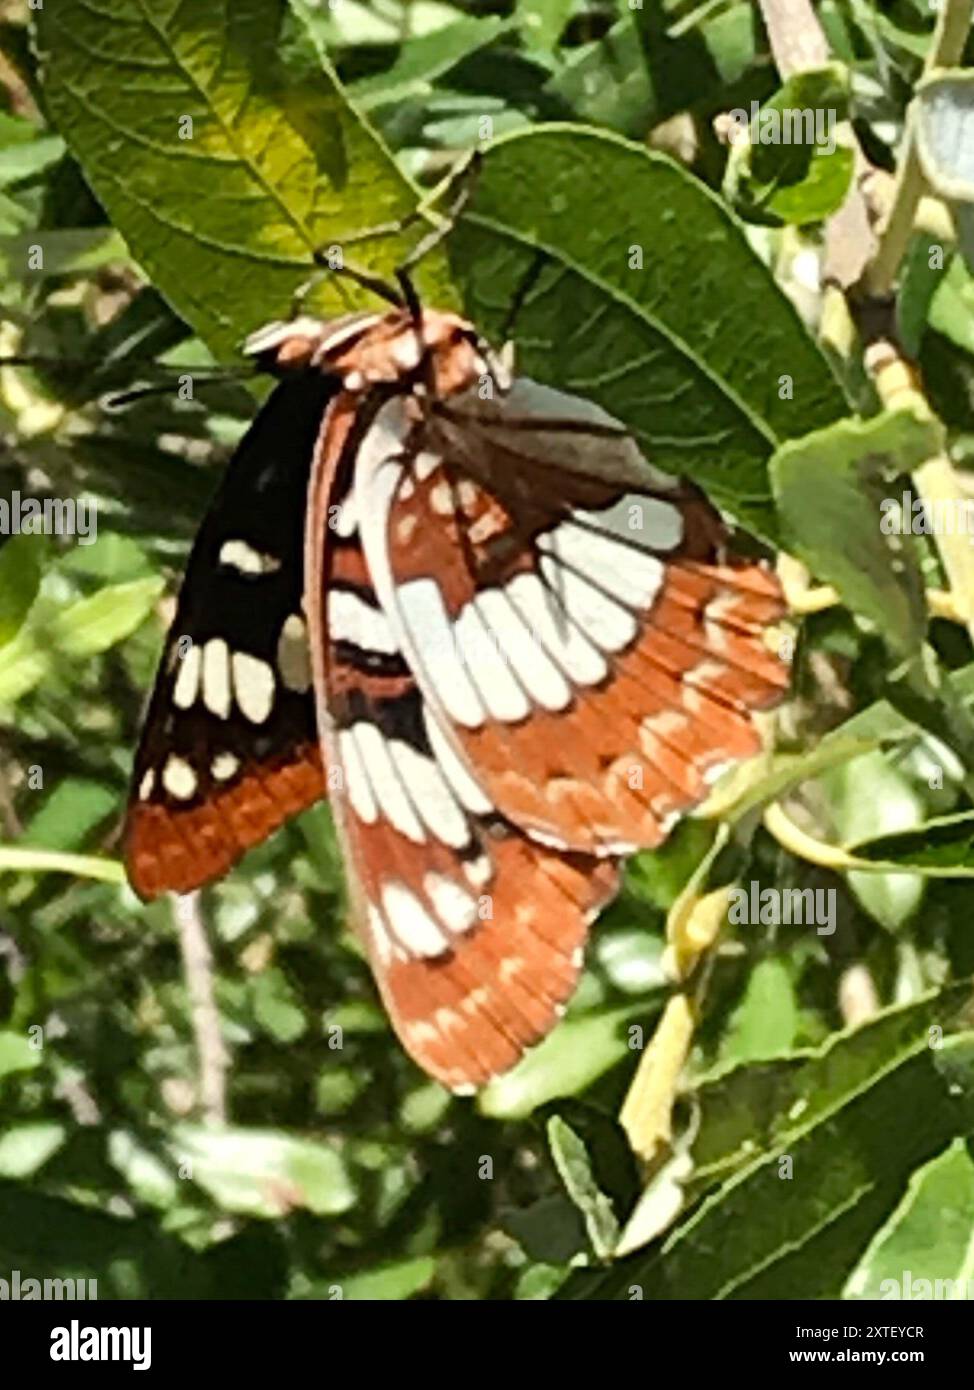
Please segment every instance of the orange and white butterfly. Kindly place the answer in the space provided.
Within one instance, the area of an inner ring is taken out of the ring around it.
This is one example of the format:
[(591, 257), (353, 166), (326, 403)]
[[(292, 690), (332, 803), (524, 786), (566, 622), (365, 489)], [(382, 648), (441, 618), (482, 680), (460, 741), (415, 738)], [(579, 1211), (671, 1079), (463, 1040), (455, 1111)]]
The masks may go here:
[(590, 922), (617, 891), (622, 857), (661, 842), (726, 766), (760, 749), (752, 714), (781, 698), (789, 672), (764, 639), (784, 610), (778, 584), (765, 565), (728, 554), (722, 519), (695, 487), (651, 468), (624, 427), (590, 402), (511, 375), (470, 324), (457, 315), (403, 304), (386, 312), (274, 323), (251, 337), (246, 351), (281, 380), (240, 446), (194, 546), (136, 760), (126, 842), (129, 877), (140, 896), (188, 891), (224, 873), (246, 850), (329, 790), (343, 847), (353, 914), (389, 1014), (405, 1048), (427, 1072), (458, 1092), (468, 1092), (506, 1069), (553, 1027), (578, 979)]

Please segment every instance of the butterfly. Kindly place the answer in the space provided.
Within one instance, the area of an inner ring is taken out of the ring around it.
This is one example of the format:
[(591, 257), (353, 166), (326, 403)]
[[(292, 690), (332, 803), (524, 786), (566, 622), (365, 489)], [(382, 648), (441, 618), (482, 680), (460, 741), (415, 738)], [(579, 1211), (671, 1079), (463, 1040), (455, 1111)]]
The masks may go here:
[(128, 877), (142, 898), (193, 889), (221, 875), (283, 822), (328, 794), (344, 855), (352, 916), (395, 1030), (417, 1064), (452, 1090), (468, 1094), (505, 1070), (553, 1027), (578, 981), (590, 923), (617, 892), (624, 857), (659, 844), (729, 765), (760, 750), (754, 713), (774, 705), (788, 688), (788, 665), (767, 639), (784, 610), (779, 584), (765, 563), (733, 554), (722, 518), (696, 486), (653, 468), (625, 427), (592, 402), (516, 375), (465, 318), (402, 298), (387, 310), (273, 323), (251, 336), (245, 351), (279, 381), (237, 450), (193, 547), (137, 752), (125, 838)]

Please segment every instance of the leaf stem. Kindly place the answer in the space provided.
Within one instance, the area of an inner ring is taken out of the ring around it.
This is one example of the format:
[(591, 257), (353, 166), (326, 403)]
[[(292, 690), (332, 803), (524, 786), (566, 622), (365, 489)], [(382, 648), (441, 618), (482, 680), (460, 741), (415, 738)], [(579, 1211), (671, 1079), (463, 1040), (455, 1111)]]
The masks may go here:
[(23, 848), (0, 845), (0, 871), (7, 870), (25, 873), (40, 872), (59, 872), (123, 886), (126, 881), (124, 869), (120, 861), (93, 856), (80, 855), (31, 847)]

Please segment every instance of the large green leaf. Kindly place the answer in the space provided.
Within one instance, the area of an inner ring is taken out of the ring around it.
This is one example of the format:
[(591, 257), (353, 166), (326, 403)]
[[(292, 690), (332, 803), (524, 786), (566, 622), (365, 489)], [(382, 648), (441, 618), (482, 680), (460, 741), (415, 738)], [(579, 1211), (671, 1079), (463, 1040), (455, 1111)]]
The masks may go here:
[[(278, 0), (237, 0), (230, 6), (180, 4), (175, 0), (117, 0), (110, 21), (82, 0), (65, 0), (37, 11), (37, 30), (48, 109), (117, 229), (157, 288), (218, 354), (231, 352), (245, 333), (267, 319), (286, 316), (293, 291), (308, 276), (312, 252), (410, 212), (417, 197), (375, 135), (349, 104), (304, 22), (307, 7)], [(361, 249), (366, 264), (387, 270), (402, 256), (403, 243), (388, 237)], [(317, 302), (334, 313), (362, 293), (333, 278), (321, 284)], [(448, 293), (435, 258), (424, 267), (424, 283), (442, 297)]]
[(970, 1021), (968, 983), (889, 1014), (803, 1058), (741, 1066), (713, 1086), (720, 1088), (719, 1114), (713, 1108), (718, 1093), (705, 1087), (699, 1094), (703, 1117), (695, 1154), (698, 1164), (723, 1152), (723, 1164), (731, 1163), (732, 1175), (705, 1197), (668, 1237), (602, 1275), (578, 1274), (564, 1286), (561, 1297), (625, 1299), (636, 1284), (646, 1299), (837, 1297), (876, 1226), (892, 1210), (910, 1173), (956, 1137), (974, 1129), (974, 1034), (962, 1030)]
[(609, 134), (569, 127), (543, 128), (497, 141), (485, 158), (470, 210), (450, 242), (451, 257), (470, 310), (495, 337), (539, 260), (546, 261), (514, 324), (520, 371), (595, 400), (627, 425), (659, 467), (692, 476), (732, 510), (765, 531), (773, 531), (766, 466), (769, 454), (783, 441), (825, 424), (845, 411), (842, 397), (821, 354), (806, 333), (795, 311), (748, 245), (741, 227), (705, 187), (674, 162)]
[(851, 609), (872, 621), (899, 655), (915, 655), (926, 627), (922, 585), (910, 535), (886, 535), (888, 509), (880, 507), (897, 475), (909, 473), (940, 448), (939, 426), (905, 411), (864, 420), (845, 420), (782, 446), (771, 463), (771, 476), (786, 539), (819, 579), (834, 584)]
[(845, 1288), (846, 1298), (915, 1300), (934, 1297), (968, 1301), (974, 1282), (974, 1240), (972, 1236), (972, 1213), (974, 1209), (974, 1167), (965, 1140), (957, 1139), (941, 1154), (913, 1173), (903, 1200), (878, 1233)]

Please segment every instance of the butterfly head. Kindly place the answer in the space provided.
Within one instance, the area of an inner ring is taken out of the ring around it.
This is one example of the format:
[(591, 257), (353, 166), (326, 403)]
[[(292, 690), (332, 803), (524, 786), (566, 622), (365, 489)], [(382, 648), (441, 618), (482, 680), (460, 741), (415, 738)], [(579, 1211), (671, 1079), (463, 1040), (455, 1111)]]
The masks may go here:
[(383, 313), (358, 313), (327, 321), (306, 316), (266, 325), (248, 338), (243, 351), (271, 373), (278, 374), (310, 368), (340, 377), (345, 389), (357, 394), (379, 384), (413, 380), (431, 383), (437, 397), (454, 396), (488, 379), (501, 395), (510, 388), (511, 370), (504, 354), (496, 354), (468, 321), (449, 311), (423, 310), (418, 323), (406, 308)]

